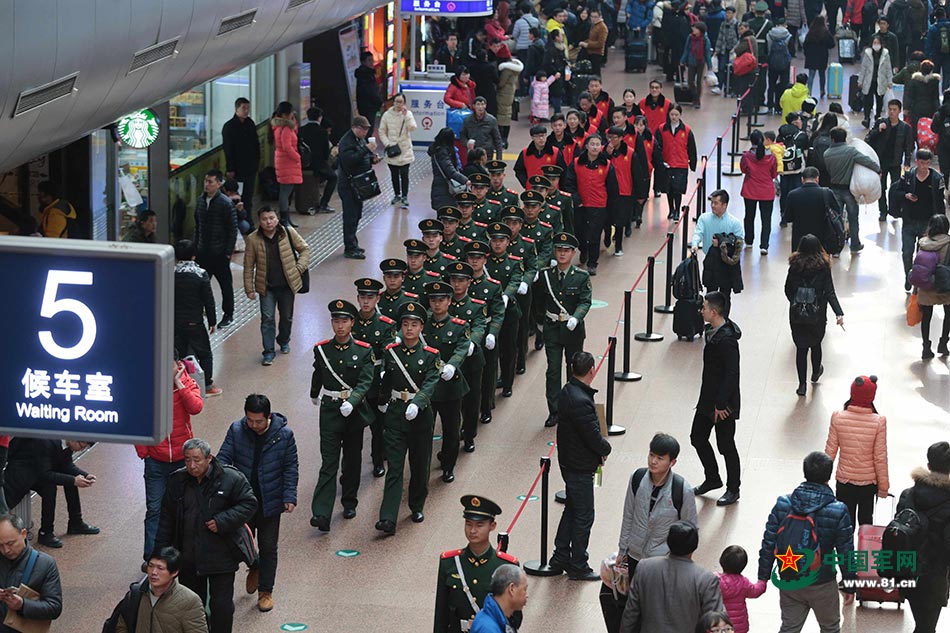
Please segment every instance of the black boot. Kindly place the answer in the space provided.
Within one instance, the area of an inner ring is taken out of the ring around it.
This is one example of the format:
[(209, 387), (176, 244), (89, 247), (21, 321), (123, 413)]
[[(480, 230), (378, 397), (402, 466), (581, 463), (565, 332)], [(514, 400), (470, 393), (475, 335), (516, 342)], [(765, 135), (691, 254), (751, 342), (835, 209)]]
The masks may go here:
[(289, 211), (285, 212), (280, 213), (281, 218), (280, 222), (285, 226), (290, 226), (296, 228), (299, 226), (291, 220)]
[(924, 340), (922, 347), (922, 354), (921, 356), (922, 360), (928, 360), (934, 358), (934, 353), (931, 347), (931, 340)]
[(938, 343), (937, 352), (943, 356), (950, 355), (950, 349), (948, 349), (948, 337), (941, 337)]

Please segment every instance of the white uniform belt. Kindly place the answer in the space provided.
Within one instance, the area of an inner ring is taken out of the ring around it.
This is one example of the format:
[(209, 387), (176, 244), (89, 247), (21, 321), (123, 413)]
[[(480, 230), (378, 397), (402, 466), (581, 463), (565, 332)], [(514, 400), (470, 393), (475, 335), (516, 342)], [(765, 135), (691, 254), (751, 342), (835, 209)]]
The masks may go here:
[(334, 400), (345, 400), (349, 398), (351, 394), (351, 390), (333, 391), (325, 389), (321, 389), (320, 396), (323, 397), (328, 397)]
[(545, 314), (548, 319), (555, 322), (566, 322), (571, 318), (569, 314), (558, 314), (546, 311)]
[(374, 366), (379, 366), (383, 364), (383, 359), (376, 359), (373, 363)]
[(396, 391), (398, 390), (391, 390), (391, 396), (393, 400), (400, 400), (405, 402), (409, 402), (417, 393), (409, 390)]

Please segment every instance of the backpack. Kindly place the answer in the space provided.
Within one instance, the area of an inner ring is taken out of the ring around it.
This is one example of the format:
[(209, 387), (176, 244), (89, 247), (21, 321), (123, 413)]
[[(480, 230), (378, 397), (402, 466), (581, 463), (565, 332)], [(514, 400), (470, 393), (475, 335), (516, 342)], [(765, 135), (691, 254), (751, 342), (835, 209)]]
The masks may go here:
[[(672, 502), (677, 511), (677, 520), (681, 519), (681, 512), (683, 504), (685, 481), (680, 475), (672, 472), (672, 485), (671, 492)], [(648, 473), (648, 468), (639, 468), (634, 473), (631, 482), (632, 491), (635, 496), (644, 477)]]
[(942, 54), (950, 54), (950, 25), (943, 24), (938, 27), (939, 41), (939, 52)]
[(70, 239), (89, 239), (84, 227), (79, 221), (78, 217), (76, 218), (72, 218), (66, 215), (66, 236)]
[(804, 160), (804, 155), (801, 149), (795, 145), (793, 144), (785, 144), (785, 149), (782, 160), (783, 164), (783, 172), (788, 173), (798, 172), (802, 169)]
[(933, 275), (933, 285), (935, 290), (940, 294), (950, 293), (950, 249), (948, 249), (947, 257), (941, 262), (936, 265)]
[[(787, 553), (789, 546), (795, 554), (802, 554), (804, 549), (812, 550), (814, 555), (808, 567), (804, 567), (805, 560), (800, 558), (797, 571), (791, 568), (787, 568), (778, 572), (781, 579), (787, 581), (794, 581), (818, 570), (822, 563), (822, 555), (815, 522), (812, 515), (824, 506), (817, 507), (809, 514), (797, 514), (793, 512), (789, 512), (782, 521), (777, 529), (775, 542), (774, 553), (783, 555)], [(830, 504), (833, 500), (825, 504)]]
[(912, 30), (909, 4), (895, 2), (889, 7), (887, 16), (890, 26), (890, 31), (894, 33), (900, 41), (908, 41), (912, 36)]
[(791, 55), (788, 46), (788, 38), (773, 41), (768, 56), (768, 63), (770, 70), (779, 71), (783, 71), (789, 69), (791, 62)]
[[(844, 247), (847, 236), (845, 229), (842, 212), (835, 211), (832, 205), (826, 202), (825, 214), (826, 218), (826, 231), (822, 242), (829, 254), (839, 254)], [(831, 193), (826, 190), (826, 196)]]
[(817, 297), (817, 290), (813, 287), (802, 285), (797, 288), (796, 293), (790, 307), (790, 322), (793, 324), (816, 324), (820, 322), (821, 318)]
[(687, 257), (687, 259), (681, 262), (676, 268), (671, 281), (673, 296), (679, 300), (689, 300), (693, 301), (698, 300), (701, 293), (701, 285), (699, 269), (699, 265), (696, 257)]
[(135, 633), (137, 622), (137, 615), (139, 603), (142, 593), (142, 587), (147, 585), (147, 578), (145, 580), (131, 584), (129, 589), (123, 598), (114, 608), (111, 615), (104, 623), (102, 627), (102, 633), (116, 633), (120, 617), (125, 622), (128, 633)]
[[(930, 529), (930, 518), (927, 512), (919, 511), (913, 508), (906, 508), (899, 511), (891, 521), (885, 527), (881, 539), (881, 549), (893, 552), (902, 552), (913, 551), (917, 553), (916, 561), (919, 567), (921, 560), (921, 549), (925, 543)], [(917, 569), (897, 568), (897, 554), (892, 554), (893, 565), (879, 571), (881, 577), (896, 578), (917, 578)], [(946, 501), (930, 510), (933, 512), (950, 502)], [(941, 535), (945, 540), (945, 525)]]
[(915, 258), (907, 279), (912, 285), (920, 289), (929, 291), (934, 289), (934, 275), (936, 267), (940, 263), (939, 253), (936, 251), (929, 251), (919, 250)]
[(301, 167), (305, 169), (310, 167), (312, 160), (312, 151), (309, 145), (304, 141), (298, 137), (297, 149), (301, 159)]

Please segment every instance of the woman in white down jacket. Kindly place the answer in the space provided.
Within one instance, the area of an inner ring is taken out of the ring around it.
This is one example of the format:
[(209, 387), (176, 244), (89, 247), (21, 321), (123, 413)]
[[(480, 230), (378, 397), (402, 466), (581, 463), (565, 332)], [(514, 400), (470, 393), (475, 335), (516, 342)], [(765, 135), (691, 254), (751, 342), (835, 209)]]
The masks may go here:
[(417, 129), (417, 124), (411, 111), (407, 108), (406, 99), (404, 93), (397, 93), (393, 99), (393, 106), (386, 111), (381, 118), (379, 129), (379, 139), (384, 149), (384, 159), (390, 170), (394, 194), (391, 204), (408, 208), (409, 166), (414, 160), (411, 132)]

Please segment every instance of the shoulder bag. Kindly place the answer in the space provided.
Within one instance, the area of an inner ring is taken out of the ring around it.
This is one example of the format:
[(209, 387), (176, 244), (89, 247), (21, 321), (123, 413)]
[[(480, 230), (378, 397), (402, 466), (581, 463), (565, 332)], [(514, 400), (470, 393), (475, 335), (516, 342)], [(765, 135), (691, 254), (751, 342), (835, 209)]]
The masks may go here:
[(392, 158), (398, 157), (402, 152), (402, 151), (399, 145), (399, 138), (400, 138), (405, 125), (405, 116), (404, 116), (397, 136), (396, 143), (385, 147), (385, 153), (387, 157)]
[(447, 185), (450, 192), (453, 196), (467, 191), (467, 184), (461, 184), (446, 175), (437, 157), (433, 156), (433, 160)]
[[(51, 620), (28, 619), (16, 612), (8, 610), (3, 620), (3, 626), (22, 633), (48, 633), (51, 626)], [(41, 598), (40, 594), (25, 583), (29, 581), (39, 554), (35, 549), (31, 551), (18, 588), (16, 592), (22, 599), (37, 600)]]
[[(357, 199), (361, 201), (365, 201), (373, 198), (381, 194), (381, 188), (377, 177), (371, 165), (369, 169), (360, 173), (352, 175), (347, 174), (341, 163), (341, 170), (347, 177)], [(370, 151), (365, 146), (360, 143), (360, 148)]]
[[(302, 283), (301, 287), (297, 292), (297, 294), (305, 294), (309, 292), (310, 288), (310, 270), (308, 269), (300, 273)], [(294, 241), (290, 234), (290, 227), (287, 227), (286, 232), (295, 261), (295, 262), (299, 260), (299, 254), (297, 250), (294, 246)]]

